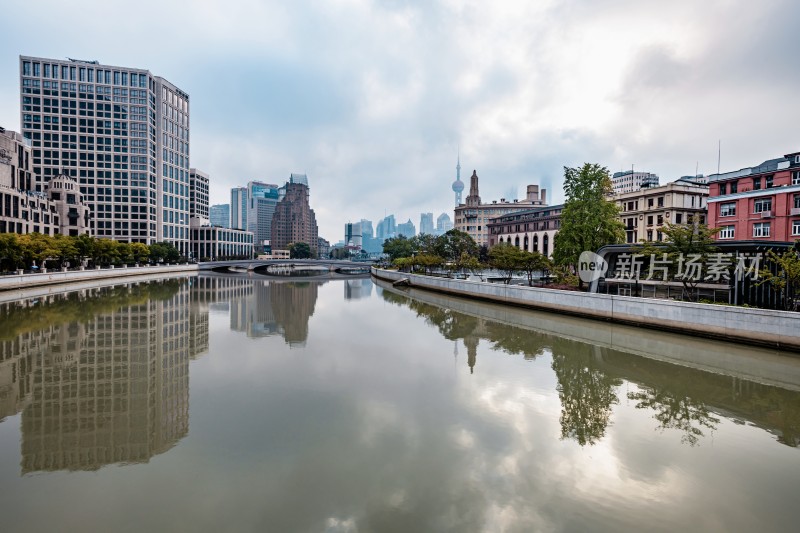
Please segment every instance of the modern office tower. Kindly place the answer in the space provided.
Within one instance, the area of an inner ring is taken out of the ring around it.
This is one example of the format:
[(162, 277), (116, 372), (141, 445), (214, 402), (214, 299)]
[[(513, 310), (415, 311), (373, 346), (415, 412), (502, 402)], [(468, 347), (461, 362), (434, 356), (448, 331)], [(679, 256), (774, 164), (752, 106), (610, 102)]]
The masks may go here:
[(378, 240), (382, 243), (386, 239), (394, 237), (396, 233), (396, 223), (394, 215), (388, 215), (378, 223), (376, 230), (376, 236)]
[(22, 234), (35, 232), (50, 235), (61, 234), (75, 236), (88, 233), (91, 221), (91, 213), (76, 179), (66, 175), (58, 175), (49, 182), (42, 193), (34, 190), (36, 178), (32, 170), (32, 150), (28, 141), (21, 134), (0, 127), (0, 233), (17, 233)]
[[(289, 182), (281, 190), (281, 199), (278, 203), (272, 220), (271, 243), (272, 250), (288, 250), (288, 245), (292, 243), (307, 243), (311, 249), (313, 257), (317, 255), (318, 237), (318, 230), (314, 210), (309, 207), (309, 189), (306, 176), (291, 174)], [(295, 176), (301, 176), (306, 179), (295, 178)]]
[(355, 223), (345, 223), (345, 234), (344, 241), (345, 245), (349, 246), (353, 246), (360, 249), (363, 243), (362, 239), (362, 235), (361, 222)]
[(420, 234), (426, 234), (433, 235), (435, 232), (433, 221), (433, 214), (429, 212), (430, 213), (422, 213), (420, 220)]
[(446, 213), (441, 213), (437, 219), (437, 223), (436, 232), (438, 235), (442, 235), (451, 229), (453, 229), (453, 224), (448, 214)]
[(635, 172), (631, 170), (613, 173), (611, 180), (614, 194), (622, 194), (637, 191), (644, 188), (655, 187), (659, 187), (659, 177), (649, 172)]
[(190, 217), (208, 220), (210, 216), (209, 213), (209, 178), (208, 174), (191, 167), (190, 172)]
[(397, 234), (398, 236), (402, 235), (408, 238), (414, 237), (416, 234), (416, 229), (412, 221), (410, 219), (405, 223), (397, 224)]
[(210, 225), (218, 227), (227, 228), (231, 228), (230, 219), (230, 204), (218, 204), (216, 205), (210, 206), (209, 213)]
[(97, 61), (65, 60), (20, 56), (21, 115), (23, 135), (31, 141), (33, 150), (33, 172), (39, 178), (35, 189), (42, 191), (52, 178), (63, 173), (78, 180), (81, 192), (87, 197), (93, 216), (91, 232), (94, 236), (150, 244), (161, 241), (171, 242), (183, 255), (189, 251), (189, 184), (190, 130), (189, 95), (165, 79), (154, 75), (145, 69), (101, 65)]
[(279, 198), (279, 189), (278, 185), (266, 183), (258, 181), (249, 181), (246, 190), (247, 198), (246, 229), (254, 234), (254, 240), (256, 247), (259, 251), (263, 251), (263, 247), (271, 238), (271, 231), (272, 221)]
[(247, 187), (236, 187), (236, 188), (231, 189), (230, 220), (231, 228), (246, 230), (247, 228)]
[(361, 229), (362, 239), (370, 238), (374, 238), (374, 233), (373, 228), (372, 221), (365, 219), (361, 219), (360, 223), (361, 225)]

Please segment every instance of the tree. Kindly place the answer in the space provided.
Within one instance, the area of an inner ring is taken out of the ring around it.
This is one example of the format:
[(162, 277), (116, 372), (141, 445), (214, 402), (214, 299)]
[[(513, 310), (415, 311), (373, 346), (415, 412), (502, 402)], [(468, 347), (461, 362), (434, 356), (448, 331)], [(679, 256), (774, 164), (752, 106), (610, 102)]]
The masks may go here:
[(619, 218), (619, 208), (606, 198), (613, 191), (610, 177), (607, 168), (594, 164), (587, 163), (579, 168), (564, 167), (564, 188), (566, 199), (561, 216), (561, 227), (555, 237), (553, 258), (556, 264), (567, 266), (575, 270), (580, 254), (585, 251), (595, 252), (603, 246), (623, 242), (625, 236), (624, 227)]
[(145, 244), (136, 242), (130, 244), (130, 253), (132, 256), (135, 263), (138, 263), (147, 259), (150, 253), (149, 247)]
[(464, 254), (477, 258), (479, 250), (477, 244), (469, 234), (456, 229), (451, 229), (436, 239), (436, 254), (444, 258), (445, 260), (454, 262), (459, 260)]
[(6, 268), (13, 269), (17, 268), (22, 259), (22, 249), (19, 242), (17, 234), (11, 233), (4, 234), (0, 234), (0, 269), (4, 269)]
[(95, 260), (99, 263), (105, 265), (111, 264), (119, 259), (120, 255), (120, 250), (117, 241), (110, 239), (101, 238), (96, 240), (94, 249), (95, 253)]
[(536, 272), (540, 272), (544, 276), (548, 275), (552, 268), (552, 263), (549, 258), (537, 251), (531, 252), (525, 251), (521, 251), (519, 269), (525, 273), (527, 277), (529, 286), (533, 286), (533, 274)]
[(74, 261), (78, 256), (78, 250), (75, 244), (76, 239), (62, 234), (54, 235), (53, 242), (53, 248), (54, 254), (57, 258), (61, 266), (66, 266), (66, 263), (71, 260)]
[(161, 242), (150, 245), (150, 256), (155, 262), (164, 261), (170, 262), (177, 261), (180, 257), (180, 252), (170, 243), (164, 242)]
[(44, 267), (43, 263), (47, 258), (55, 254), (52, 241), (52, 237), (38, 233), (30, 233), (18, 236), (18, 240), (22, 253), (22, 258), (26, 265), (30, 266), (36, 263)]
[(784, 306), (786, 310), (797, 310), (798, 305), (800, 298), (800, 256), (795, 249), (779, 254), (769, 249), (766, 254), (768, 261), (774, 264), (777, 268), (777, 273), (768, 267), (761, 269), (759, 273), (761, 279), (757, 285), (768, 284), (776, 292), (779, 297), (783, 296)]
[[(722, 228), (710, 228), (705, 224), (676, 224), (666, 223), (662, 230), (666, 242), (660, 243), (646, 242), (641, 250), (643, 255), (650, 258), (651, 262), (655, 260), (666, 261), (668, 265), (667, 271), (671, 277), (679, 279), (683, 285), (682, 298), (694, 302), (696, 295), (696, 287), (703, 279), (702, 272), (705, 272), (710, 256), (718, 251), (713, 237)], [(652, 277), (663, 276), (663, 270)]]
[(412, 241), (401, 234), (400, 236), (388, 239), (383, 244), (383, 252), (387, 254), (391, 262), (394, 262), (396, 259), (404, 257), (411, 257), (416, 250), (414, 249)]
[(523, 255), (524, 252), (515, 246), (508, 243), (502, 243), (492, 247), (489, 251), (489, 264), (503, 275), (504, 283), (508, 284), (514, 274), (522, 269)]
[(95, 255), (95, 251), (96, 239), (87, 234), (82, 234), (74, 239), (74, 244), (76, 248), (79, 260), (90, 259), (94, 259)]
[(309, 244), (302, 242), (289, 244), (290, 258), (293, 259), (307, 259), (312, 257), (312, 253)]

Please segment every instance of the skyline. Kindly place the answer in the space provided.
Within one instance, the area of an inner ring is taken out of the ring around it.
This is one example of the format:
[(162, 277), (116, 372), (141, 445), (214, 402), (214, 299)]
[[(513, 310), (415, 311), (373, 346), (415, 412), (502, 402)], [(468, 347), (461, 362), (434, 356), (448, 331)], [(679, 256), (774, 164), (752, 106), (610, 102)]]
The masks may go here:
[[(307, 173), (321, 236), (336, 243), (347, 221), (379, 220), (388, 214), (417, 223), (420, 212), (452, 213), (452, 185), (459, 148), (464, 175), (477, 171), (484, 200), (521, 198), (528, 183), (548, 189), (550, 204), (563, 202), (562, 167), (596, 161), (614, 171), (634, 168), (659, 174), (663, 184), (696, 171), (706, 174), (717, 172), (717, 146), (721, 139), (721, 171), (734, 170), (796, 150), (800, 142), (791, 125), (800, 117), (800, 107), (790, 105), (800, 85), (791, 23), (800, 13), (800, 5), (778, 0), (754, 5), (739, 1), (679, 2), (651, 8), (640, 3), (562, 1), (491, 5), (474, 2), (382, 2), (334, 0), (311, 5), (246, 2), (200, 2), (187, 11), (169, 3), (142, 2), (134, 9), (86, 1), (68, 6), (45, 1), (37, 11), (35, 39), (20, 21), (30, 19), (29, 8), (19, 2), (5, 8), (0, 63), (0, 126), (20, 132), (18, 56), (76, 57), (106, 64), (146, 68), (190, 93), (192, 166), (211, 175), (210, 204), (230, 203), (230, 189), (253, 180), (281, 183), (292, 173)], [(97, 25), (89, 14), (99, 10), (114, 24)]]

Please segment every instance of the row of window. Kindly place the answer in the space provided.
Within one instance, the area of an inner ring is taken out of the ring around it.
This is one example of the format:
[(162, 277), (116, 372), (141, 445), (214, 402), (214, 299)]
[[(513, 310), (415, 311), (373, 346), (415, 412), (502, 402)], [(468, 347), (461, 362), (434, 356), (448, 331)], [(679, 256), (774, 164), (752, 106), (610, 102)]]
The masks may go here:
[[(769, 189), (774, 187), (774, 175), (752, 178), (752, 190), (761, 190), (762, 188)], [(719, 196), (738, 193), (738, 182), (734, 181), (729, 183), (723, 183), (719, 184)], [(791, 176), (791, 185), (800, 185), (800, 171), (792, 171)]]
[(93, 83), (102, 83), (120, 86), (147, 87), (148, 75), (141, 73), (129, 72), (82, 66), (60, 65), (27, 61), (23, 61), (22, 68), (22, 75), (29, 77), (57, 79)]
[[(772, 198), (759, 198), (754, 201), (753, 213), (755, 214), (768, 212), (772, 212)], [(720, 203), (719, 214), (720, 217), (729, 217), (736, 215), (737, 202)], [(800, 208), (800, 194), (795, 194), (793, 197), (793, 207), (796, 209)]]
[[(753, 226), (752, 236), (755, 238), (766, 237), (770, 237), (771, 223), (767, 222), (762, 222), (760, 223), (754, 223)], [(735, 239), (735, 226), (731, 225), (721, 227), (718, 235), (719, 239)], [(797, 220), (792, 222), (792, 227), (791, 232), (792, 236), (800, 236), (800, 221)]]

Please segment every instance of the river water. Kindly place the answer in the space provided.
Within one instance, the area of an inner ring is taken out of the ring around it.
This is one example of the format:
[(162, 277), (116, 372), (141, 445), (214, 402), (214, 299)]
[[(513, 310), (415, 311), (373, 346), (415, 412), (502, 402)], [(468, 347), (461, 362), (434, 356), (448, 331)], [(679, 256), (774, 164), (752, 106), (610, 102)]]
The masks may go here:
[(327, 532), (526, 531), (792, 531), (800, 525), (800, 356), (468, 301), (356, 279), (328, 281), (269, 281), (259, 276), (233, 274), (177, 278), (150, 283), (132, 283), (0, 305), (0, 525), (1, 531), (323, 531)]

